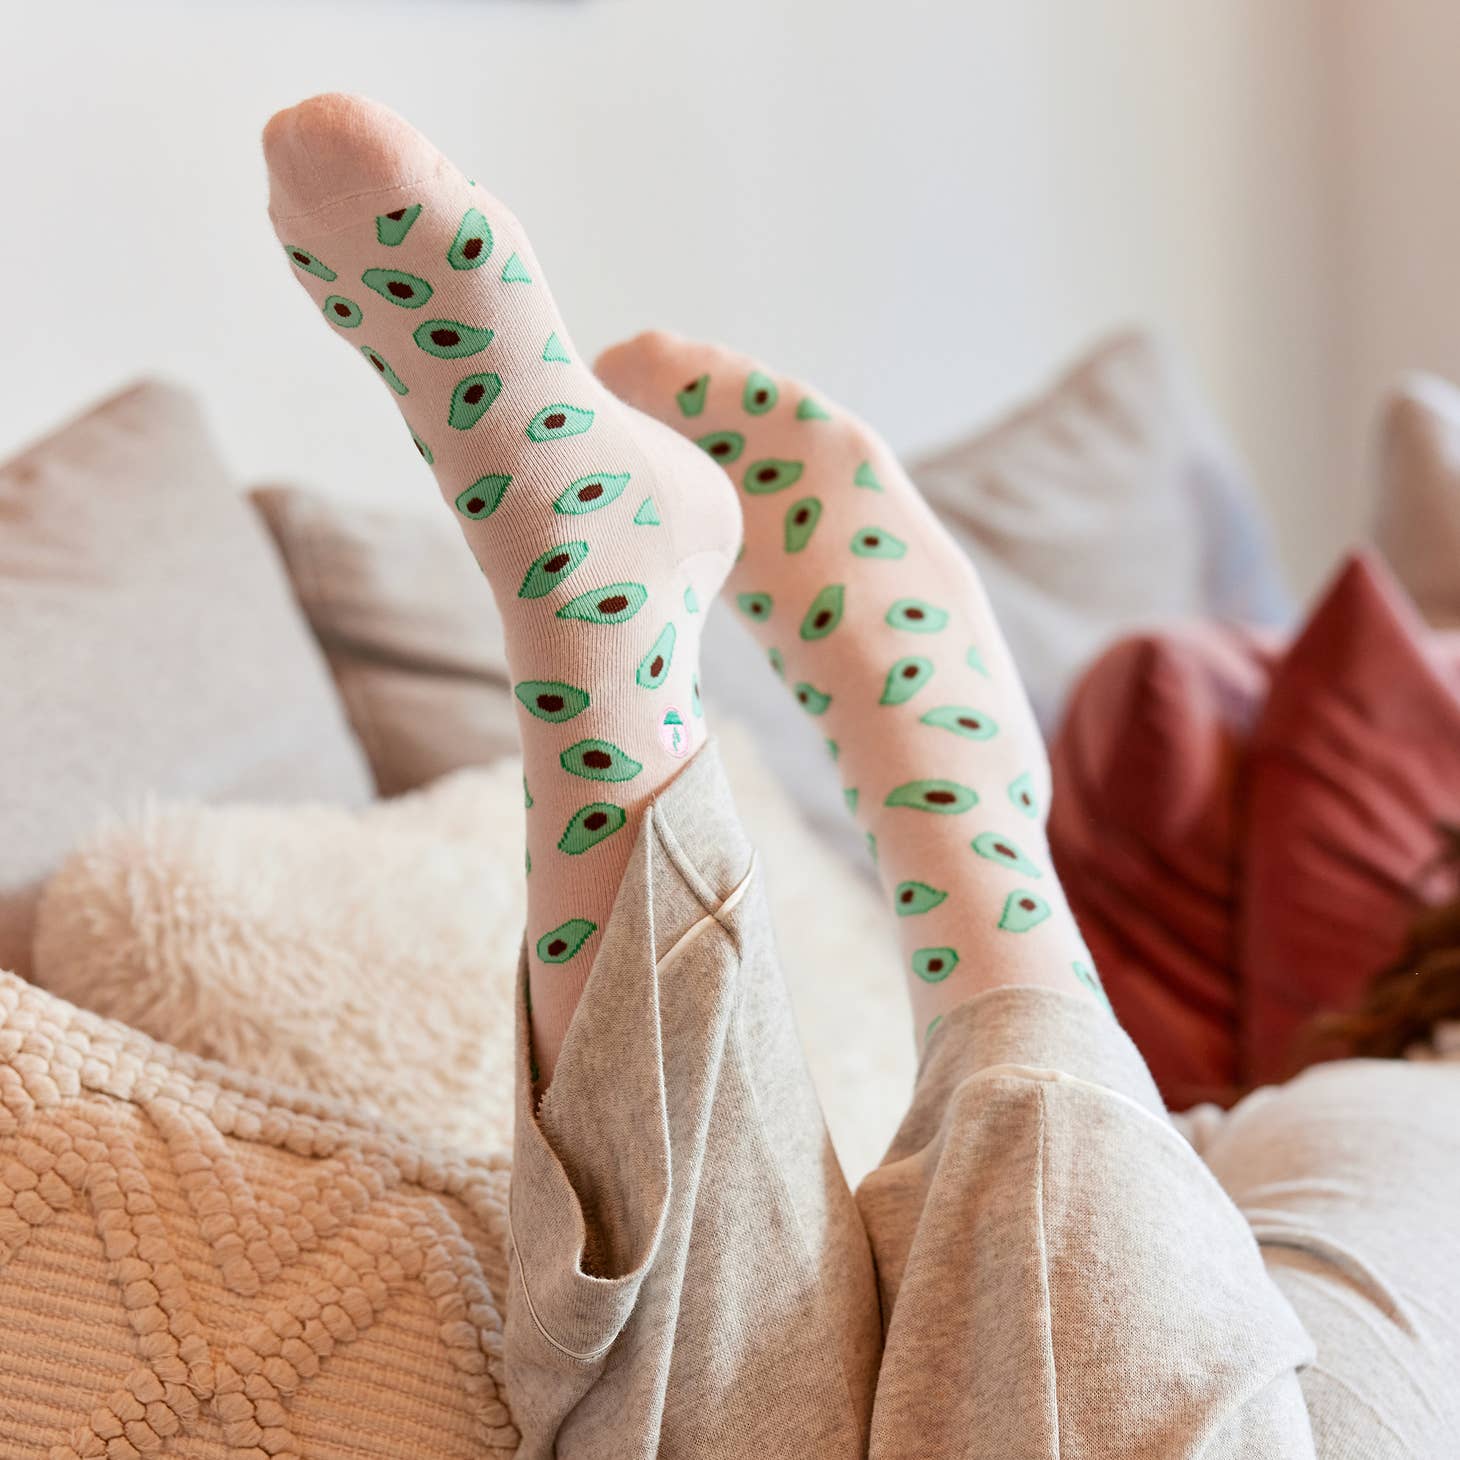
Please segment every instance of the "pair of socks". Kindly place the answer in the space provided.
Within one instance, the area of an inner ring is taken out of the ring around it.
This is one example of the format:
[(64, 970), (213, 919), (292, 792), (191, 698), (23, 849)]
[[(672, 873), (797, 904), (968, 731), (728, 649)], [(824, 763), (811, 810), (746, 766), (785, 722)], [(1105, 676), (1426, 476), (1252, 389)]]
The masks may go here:
[(579, 358), (517, 219), (391, 111), (358, 98), (330, 94), (278, 114), (265, 131), (272, 218), (290, 265), (328, 327), (365, 360), (396, 404), (489, 583), (502, 618), (522, 737), (528, 833), (528, 975), (537, 1080), (548, 1083), (608, 917), (644, 809), (705, 741), (698, 652), (705, 614), (728, 577), (734, 604), (839, 763), (849, 809), (863, 827), (899, 931), (920, 1031), (981, 988), (1014, 981), (1099, 990), (1050, 864), (1044, 830), (1049, 771), (1027, 701), (973, 569), (873, 432), (813, 391), (723, 349), (649, 334), (607, 352), (595, 373)]

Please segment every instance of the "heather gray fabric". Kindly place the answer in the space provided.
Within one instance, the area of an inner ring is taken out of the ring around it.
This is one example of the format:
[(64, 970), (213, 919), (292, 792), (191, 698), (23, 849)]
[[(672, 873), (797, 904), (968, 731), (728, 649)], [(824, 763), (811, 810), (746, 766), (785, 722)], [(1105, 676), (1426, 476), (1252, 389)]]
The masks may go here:
[(541, 1112), (534, 1120), (526, 1064), (526, 1019), (519, 1017), (517, 1116), (511, 1207), (513, 1244), (506, 1338), (512, 1409), (522, 1437), (521, 1460), (546, 1457), (781, 1456), (830, 1460), (863, 1455), (880, 1342), (877, 1290), (866, 1236), (830, 1144), (800, 1053), (750, 847), (741, 831), (713, 748), (701, 752), (647, 816)]
[(1451, 1460), (1460, 1450), (1460, 1153), (1460, 1063), (1349, 1061), (1314, 1068), (1282, 1088), (1258, 1091), (1204, 1131), (1203, 1156), (1252, 1227), (1271, 1275), (1317, 1342), (1317, 1361), (1300, 1375), (1319, 1454), (1326, 1460)]
[(1460, 1267), (1452, 1235), (1460, 1201), (1459, 1070), (1445, 1066), (1339, 1065), (1189, 1124), (1211, 1165), (1166, 1114), (1137, 1050), (1099, 1007), (1080, 997), (1018, 986), (994, 990), (955, 1010), (931, 1037), (909, 1112), (886, 1159), (852, 1201), (828, 1143), (792, 1028), (754, 863), (711, 746), (671, 786), (649, 814), (551, 1088), (534, 1116), (526, 1063), (527, 1011), (521, 1011), (506, 1367), (523, 1456), (946, 1460), (1040, 1457), (1237, 1460), (1453, 1457)]

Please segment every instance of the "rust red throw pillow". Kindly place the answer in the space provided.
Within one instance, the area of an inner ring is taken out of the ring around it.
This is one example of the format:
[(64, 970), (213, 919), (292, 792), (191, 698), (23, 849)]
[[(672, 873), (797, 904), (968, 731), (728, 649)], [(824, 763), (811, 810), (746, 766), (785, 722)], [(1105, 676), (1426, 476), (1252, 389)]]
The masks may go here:
[(1361, 556), (1344, 566), (1278, 670), (1250, 749), (1250, 800), (1245, 832), (1240, 965), (1244, 992), (1243, 1051), (1247, 1077), (1255, 1083), (1282, 1078), (1317, 1052), (1303, 1046), (1302, 1031), (1316, 1013), (1352, 1007), (1375, 972), (1398, 956), (1418, 904), (1454, 894), (1453, 883), (1438, 867), (1441, 822), (1460, 823), (1460, 656), (1456, 636), (1429, 631), (1379, 560)]
[(1124, 640), (1097, 660), (1078, 685), (1052, 752), (1054, 787), (1050, 831), (1054, 857), (1117, 1014), (1144, 1054), (1168, 1104), (1181, 1109), (1206, 1098), (1228, 1103), (1240, 1087), (1240, 998), (1236, 975), (1242, 773), (1246, 743), (1262, 707), (1280, 650), (1273, 636), (1216, 625), (1194, 625)]

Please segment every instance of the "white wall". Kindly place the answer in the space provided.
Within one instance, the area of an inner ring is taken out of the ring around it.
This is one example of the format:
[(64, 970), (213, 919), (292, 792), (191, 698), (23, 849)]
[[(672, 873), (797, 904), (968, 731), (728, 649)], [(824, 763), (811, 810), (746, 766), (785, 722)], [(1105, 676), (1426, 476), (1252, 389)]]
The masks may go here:
[(1342, 291), (1336, 314), (1342, 333), (1335, 355), (1338, 444), (1343, 470), (1338, 479), (1349, 498), (1367, 508), (1372, 479), (1373, 416), (1377, 403), (1403, 371), (1429, 369), (1460, 383), (1460, 94), (1455, 63), (1460, 54), (1460, 8), (1450, 0), (1337, 0), (1327, 15), (1335, 141), (1345, 163), (1336, 180), (1336, 223)]
[(409, 116), (527, 221), (581, 349), (594, 350), (649, 323), (728, 338), (804, 376), (877, 421), (897, 446), (910, 450), (970, 428), (1111, 326), (1135, 319), (1166, 329), (1186, 350), (1259, 476), (1299, 581), (1308, 587), (1357, 519), (1328, 500), (1332, 278), (1320, 0), (752, 0), (414, 0), (212, 4), (0, 5), (0, 137), (6, 142), (5, 225), (0, 230), (8, 348), (0, 352), (0, 452), (138, 371), (161, 371), (199, 386), (240, 476), (306, 479), (366, 498), (432, 501), (408, 442), (367, 371), (351, 365), (303, 305), (267, 227), (257, 132), (272, 109), (324, 88), (370, 92)]

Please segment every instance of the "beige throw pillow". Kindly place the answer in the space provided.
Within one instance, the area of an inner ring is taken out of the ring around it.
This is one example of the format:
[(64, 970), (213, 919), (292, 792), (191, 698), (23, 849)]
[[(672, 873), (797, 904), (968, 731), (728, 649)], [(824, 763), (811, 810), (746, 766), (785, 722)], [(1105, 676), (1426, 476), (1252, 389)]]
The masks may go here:
[(1205, 615), (1259, 625), (1283, 622), (1290, 607), (1263, 519), (1241, 465), (1178, 362), (1149, 335), (1133, 333), (1109, 338), (1039, 396), (991, 427), (909, 465), (912, 476), (978, 566), (1042, 723), (1051, 731), (1075, 676), (1107, 644), (1138, 627)]
[(356, 732), (365, 748), (380, 794), (396, 795), (465, 765), (484, 764), (517, 750), (516, 719), (501, 627), (488, 586), (460, 535), (444, 515), (358, 508), (336, 499), (285, 486), (256, 489), (251, 498), (283, 554), (298, 600), (322, 646)]
[(42, 880), (105, 809), (125, 809), (149, 793), (198, 798), (359, 802), (370, 794), (369, 778), (315, 645), (266, 536), (225, 475), (193, 399), (170, 387), (150, 382), (121, 393), (0, 466), (0, 956), (0, 966), (28, 972), (34, 900)]
[(1416, 373), (1402, 381), (1390, 400), (1380, 425), (1380, 478), (1375, 530), (1377, 544), (1429, 623), (1440, 628), (1460, 628), (1460, 390), (1438, 377)]

